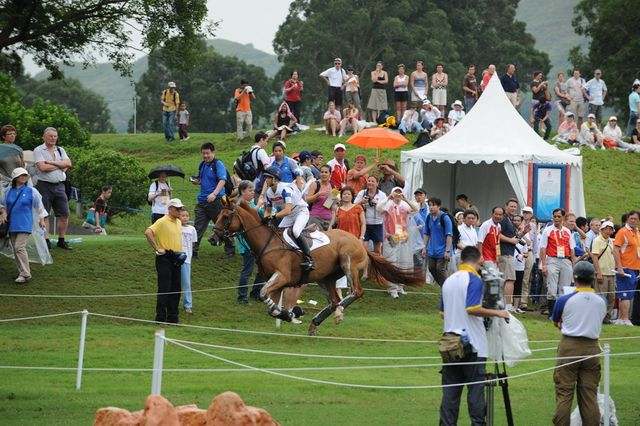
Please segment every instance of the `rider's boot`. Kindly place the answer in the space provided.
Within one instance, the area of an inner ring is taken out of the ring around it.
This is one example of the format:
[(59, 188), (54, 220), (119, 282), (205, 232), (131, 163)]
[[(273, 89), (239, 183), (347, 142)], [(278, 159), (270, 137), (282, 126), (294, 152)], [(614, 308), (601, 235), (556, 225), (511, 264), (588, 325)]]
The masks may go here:
[(301, 263), (301, 267), (306, 270), (314, 270), (313, 261), (310, 249), (307, 240), (301, 233), (300, 236), (296, 238), (296, 242), (302, 251), (303, 255), (303, 260)]

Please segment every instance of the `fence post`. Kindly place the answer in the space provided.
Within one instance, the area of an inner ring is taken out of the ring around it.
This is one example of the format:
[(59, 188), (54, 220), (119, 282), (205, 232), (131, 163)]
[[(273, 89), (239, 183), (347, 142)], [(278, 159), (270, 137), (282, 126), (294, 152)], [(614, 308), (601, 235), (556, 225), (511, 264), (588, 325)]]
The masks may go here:
[(605, 342), (604, 347), (604, 411), (603, 413), (604, 425), (607, 426), (610, 424), (609, 398), (610, 398), (610, 344)]
[(82, 316), (80, 337), (79, 350), (77, 370), (76, 383), (75, 389), (80, 391), (82, 379), (82, 374), (84, 355), (85, 348), (86, 330), (87, 320), (89, 312), (86, 309), (82, 311)]
[(165, 329), (160, 329), (156, 331), (155, 336), (154, 356), (153, 365), (152, 382), (151, 393), (154, 394), (161, 395), (162, 375), (163, 364), (164, 348), (164, 343)]

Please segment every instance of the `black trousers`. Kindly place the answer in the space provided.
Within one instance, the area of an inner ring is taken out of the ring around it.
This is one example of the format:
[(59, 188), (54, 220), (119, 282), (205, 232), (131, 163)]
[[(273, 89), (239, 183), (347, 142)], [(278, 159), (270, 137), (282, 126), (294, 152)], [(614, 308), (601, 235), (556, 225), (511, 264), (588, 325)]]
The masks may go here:
[[(473, 382), (485, 380), (485, 364), (471, 364), (469, 365), (452, 365), (443, 367), (441, 372), (442, 376), (442, 385)], [(440, 409), (440, 426), (455, 426), (458, 422), (459, 407), (463, 388), (462, 386), (452, 386), (448, 387), (444, 387)], [(485, 425), (486, 408), (484, 394), (484, 383), (472, 385), (467, 385), (467, 403), (471, 425), (476, 426)], [(461, 362), (468, 362), (485, 361), (487, 358), (479, 358), (476, 353), (472, 353), (461, 360)]]
[(301, 102), (302, 101), (285, 101), (289, 107), (292, 113), (296, 119), (299, 124), (300, 122)]
[[(195, 208), (195, 217), (194, 224), (197, 234), (198, 240), (194, 247), (194, 253), (198, 252), (199, 247), (201, 240), (206, 232), (209, 224), (211, 222), (215, 223), (223, 207), (221, 199), (216, 199), (213, 203), (203, 202), (198, 202)], [(224, 250), (226, 255), (234, 255), (235, 251), (233, 240), (229, 239), (224, 241)]]
[[(158, 288), (158, 292), (156, 306), (156, 316), (155, 321), (159, 322), (178, 323), (179, 304), (181, 295), (181, 270), (180, 266), (176, 266), (169, 255), (156, 255), (156, 265)], [(159, 293), (177, 292), (173, 294), (161, 294)]]
[(336, 107), (339, 111), (342, 104), (343, 96), (342, 92), (342, 88), (340, 87), (329, 86), (328, 89), (328, 98), (327, 102), (333, 101)]

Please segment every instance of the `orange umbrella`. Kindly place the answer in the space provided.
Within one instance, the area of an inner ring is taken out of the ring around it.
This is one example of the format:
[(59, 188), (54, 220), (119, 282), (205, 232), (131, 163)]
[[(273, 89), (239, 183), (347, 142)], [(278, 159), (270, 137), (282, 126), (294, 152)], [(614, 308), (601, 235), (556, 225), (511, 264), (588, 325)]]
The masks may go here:
[(377, 148), (379, 157), (383, 148), (390, 149), (395, 149), (409, 142), (402, 134), (385, 128), (368, 128), (350, 137), (346, 142), (366, 149)]

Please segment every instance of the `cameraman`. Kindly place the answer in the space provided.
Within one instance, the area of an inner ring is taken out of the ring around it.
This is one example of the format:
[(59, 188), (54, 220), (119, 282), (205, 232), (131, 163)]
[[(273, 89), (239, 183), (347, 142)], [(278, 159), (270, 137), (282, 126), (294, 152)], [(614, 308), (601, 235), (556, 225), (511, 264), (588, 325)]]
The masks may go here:
[(184, 261), (181, 257), (182, 253), (182, 236), (180, 214), (184, 207), (180, 199), (174, 198), (168, 202), (168, 213), (145, 230), (147, 240), (156, 253), (156, 266), (158, 286), (158, 292), (156, 306), (156, 322), (178, 323), (179, 304), (181, 293), (181, 266)]
[[(463, 364), (468, 362), (486, 361), (488, 353), (488, 345), (484, 323), (482, 317), (491, 317), (510, 318), (506, 310), (489, 309), (482, 307), (483, 283), (478, 272), (483, 261), (479, 249), (470, 245), (462, 249), (460, 270), (452, 275), (443, 283), (440, 308), (444, 321), (444, 333), (459, 335), (464, 346), (465, 356), (459, 361), (462, 365), (447, 365), (442, 368), (442, 385), (483, 381), (485, 377), (485, 364)], [(457, 425), (459, 408), (462, 391), (462, 386), (444, 387), (440, 411), (440, 426)], [(467, 397), (469, 414), (472, 425), (485, 425), (485, 414), (484, 383), (467, 385), (468, 393)]]

